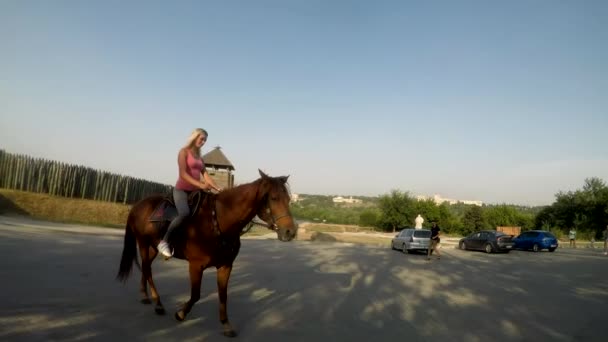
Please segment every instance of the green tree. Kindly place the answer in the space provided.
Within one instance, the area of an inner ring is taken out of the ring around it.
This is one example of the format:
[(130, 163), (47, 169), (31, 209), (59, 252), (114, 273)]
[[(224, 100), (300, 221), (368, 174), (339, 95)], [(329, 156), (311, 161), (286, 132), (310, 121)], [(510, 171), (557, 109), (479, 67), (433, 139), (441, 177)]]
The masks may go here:
[(429, 228), (432, 221), (440, 221), (440, 212), (438, 207), (435, 202), (431, 199), (427, 199), (425, 200), (414, 200), (412, 206), (413, 204), (413, 211), (414, 217), (409, 221), (409, 225), (414, 226), (414, 221), (418, 214), (424, 218), (423, 228)]
[(463, 230), (461, 230), (462, 235), (467, 235), (475, 231), (485, 229), (487, 226), (486, 222), (484, 218), (482, 207), (476, 205), (472, 205), (465, 211), (464, 216), (462, 220), (463, 226)]
[(514, 226), (518, 225), (518, 213), (516, 209), (509, 205), (503, 204), (504, 205), (491, 206), (487, 208), (484, 212), (484, 216), (485, 220), (488, 224), (491, 229), (495, 229), (499, 226)]
[(451, 205), (446, 202), (444, 202), (439, 205), (436, 205), (436, 215), (429, 216), (431, 222), (433, 221), (437, 221), (443, 232), (447, 234), (458, 233), (462, 226), (460, 218), (452, 213), (452, 210), (450, 209)]
[(337, 204), (333, 202), (333, 196), (319, 195), (311, 195), (301, 194), (301, 200), (291, 203), (291, 209), (292, 213), (298, 220), (323, 221), (330, 223), (345, 224), (359, 224), (361, 213), (366, 210), (375, 210), (377, 213), (378, 199), (369, 197), (360, 198), (365, 202), (355, 205), (347, 204)]
[(362, 212), (361, 213), (359, 217), (359, 225), (362, 226), (373, 227), (377, 227), (378, 223), (379, 217), (380, 216), (378, 210), (371, 209), (367, 209)]
[(391, 231), (395, 232), (398, 228), (410, 226), (414, 218), (414, 207), (413, 205), (414, 201), (408, 192), (402, 192), (398, 190), (392, 190), (390, 194), (381, 196), (379, 202), (379, 208), (381, 212), (381, 216), (379, 222), (379, 227), (387, 231)]
[(547, 206), (542, 209), (534, 218), (534, 226), (536, 229), (549, 230), (555, 225), (554, 214), (554, 208), (551, 206)]
[(522, 228), (522, 230), (529, 230), (534, 228), (535, 216), (533, 213), (517, 212), (516, 222), (516, 226), (518, 226)]
[(537, 228), (545, 227), (551, 227), (559, 229), (564, 233), (570, 228), (574, 227), (580, 232), (584, 233), (589, 237), (593, 236), (597, 237), (608, 223), (608, 187), (603, 180), (594, 177), (586, 179), (582, 189), (576, 191), (562, 192), (557, 192), (555, 202), (549, 207), (543, 209), (536, 217), (534, 223)]

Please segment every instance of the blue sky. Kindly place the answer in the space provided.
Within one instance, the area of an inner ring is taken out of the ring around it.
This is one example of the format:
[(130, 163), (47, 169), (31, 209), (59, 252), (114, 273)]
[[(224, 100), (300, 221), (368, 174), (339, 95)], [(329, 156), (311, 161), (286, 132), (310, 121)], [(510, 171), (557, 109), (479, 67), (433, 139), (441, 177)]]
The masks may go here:
[(294, 193), (349, 195), (382, 195), (394, 189), (420, 194), (497, 203), (551, 204), (556, 192), (580, 189), (586, 177), (608, 177), (608, 1), (271, 1), (1, 1), (0, 10), (0, 147), (10, 152), (63, 161), (171, 184), (177, 177), (176, 153), (194, 127), (204, 127), (210, 134), (204, 153), (218, 144), (236, 168), (237, 184), (256, 180), (258, 167), (271, 175), (288, 175)]

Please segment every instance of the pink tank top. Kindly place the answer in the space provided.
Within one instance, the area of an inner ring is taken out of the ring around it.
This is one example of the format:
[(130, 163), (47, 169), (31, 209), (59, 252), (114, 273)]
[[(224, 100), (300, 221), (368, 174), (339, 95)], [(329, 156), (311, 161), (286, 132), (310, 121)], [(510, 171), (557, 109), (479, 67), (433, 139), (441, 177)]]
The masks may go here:
[[(204, 164), (202, 159), (198, 159), (193, 157), (189, 149), (186, 158), (186, 172), (192, 177), (197, 180), (200, 180), (201, 176), (201, 173), (204, 168)], [(199, 189), (199, 188), (192, 185), (185, 180), (180, 177), (179, 176), (175, 186), (176, 189), (188, 191), (193, 191)]]

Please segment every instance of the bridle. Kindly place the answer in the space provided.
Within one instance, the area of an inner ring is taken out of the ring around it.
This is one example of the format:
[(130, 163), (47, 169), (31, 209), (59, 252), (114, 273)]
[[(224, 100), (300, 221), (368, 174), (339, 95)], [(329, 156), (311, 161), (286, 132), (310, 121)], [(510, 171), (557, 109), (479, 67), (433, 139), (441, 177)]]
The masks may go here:
[[(266, 202), (263, 209), (266, 214), (270, 216), (271, 224), (264, 221), (256, 220), (255, 217), (249, 222), (245, 224), (240, 233), (241, 236), (245, 234), (250, 231), (253, 225), (259, 225), (267, 228), (276, 232), (281, 228), (277, 225), (280, 220), (288, 217), (293, 219), (292, 215), (288, 211), (277, 216), (273, 215), (272, 211), (270, 208), (270, 199), (266, 196)], [(215, 208), (215, 203), (213, 203), (212, 218), (212, 224), (215, 235), (221, 239), (222, 234), (220, 229), (218, 220), (217, 216), (217, 212)], [(213, 196), (214, 201), (216, 196)]]
[[(264, 210), (270, 217), (271, 222), (270, 224), (264, 221), (255, 220), (255, 218), (251, 221), (250, 225), (256, 224), (257, 225), (263, 226), (271, 230), (276, 231), (279, 229), (278, 222), (279, 221), (284, 218), (289, 217), (293, 219), (292, 215), (288, 212), (277, 216), (274, 216), (270, 208), (268, 201), (267, 201), (265, 206), (265, 210)], [(249, 227), (245, 230), (247, 231), (252, 228), (250, 227)]]
[(269, 206), (267, 205), (266, 211), (270, 216), (271, 220), (271, 224), (266, 226), (270, 229), (275, 231), (279, 229), (278, 225), (277, 224), (278, 221), (286, 217), (292, 217), (291, 214), (288, 213), (280, 215), (276, 217), (273, 215), (271, 210)]

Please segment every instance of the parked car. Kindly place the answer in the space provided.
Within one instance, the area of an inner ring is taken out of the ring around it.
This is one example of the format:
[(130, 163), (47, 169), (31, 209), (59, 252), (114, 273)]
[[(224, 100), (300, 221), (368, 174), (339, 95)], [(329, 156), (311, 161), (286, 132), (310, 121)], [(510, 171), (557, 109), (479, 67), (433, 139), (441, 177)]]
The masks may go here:
[(558, 245), (558, 241), (556, 237), (550, 232), (541, 230), (533, 230), (531, 231), (527, 231), (521, 234), (513, 239), (515, 249), (532, 250), (535, 252), (546, 249), (550, 252), (554, 252)]
[(431, 231), (427, 229), (421, 229), (407, 228), (402, 230), (392, 239), (391, 244), (392, 249), (398, 249), (404, 252), (411, 253), (418, 251), (422, 251), (427, 252), (430, 244)]
[(475, 232), (464, 238), (459, 241), (459, 248), (462, 250), (479, 250), (484, 251), (487, 253), (500, 252), (504, 252), (508, 253), (513, 248), (514, 244), (512, 241), (513, 236), (504, 233), (499, 231), (487, 230)]

